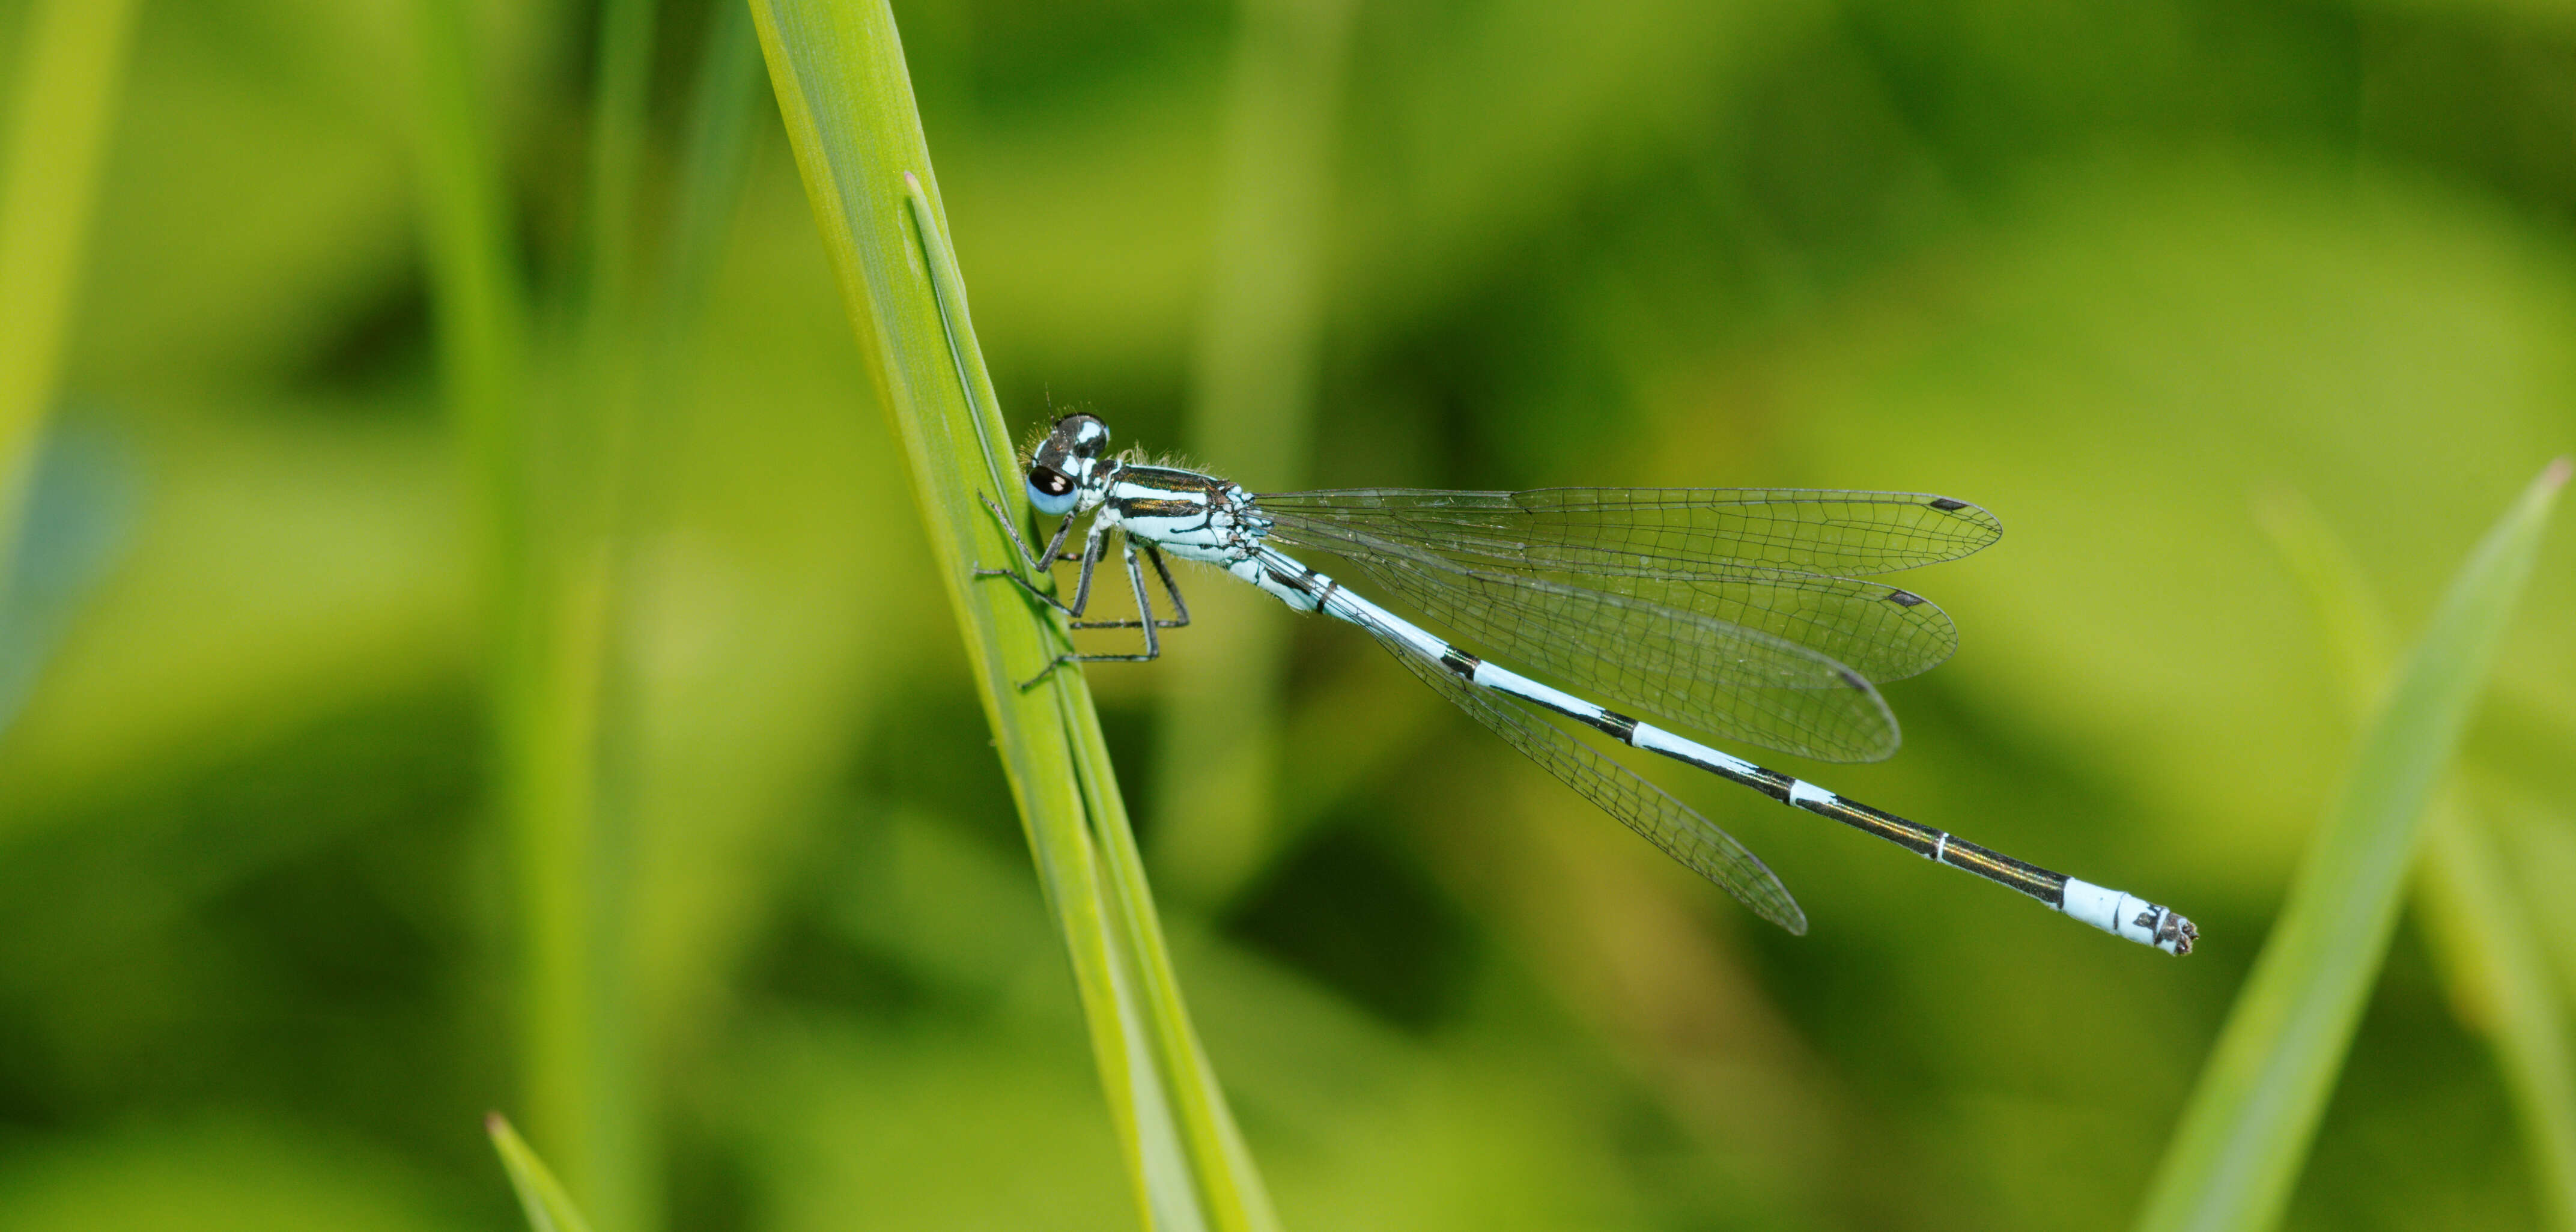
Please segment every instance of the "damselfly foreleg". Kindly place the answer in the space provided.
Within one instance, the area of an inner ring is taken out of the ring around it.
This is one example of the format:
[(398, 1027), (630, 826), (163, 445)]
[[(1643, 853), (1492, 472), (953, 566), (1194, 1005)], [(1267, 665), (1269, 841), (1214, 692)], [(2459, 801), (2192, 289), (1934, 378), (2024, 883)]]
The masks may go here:
[[(979, 568), (972, 570), (976, 577), (1007, 577), (1028, 593), (1070, 616), (1078, 618), (1083, 614), (1094, 567), (1105, 536), (1097, 533), (1091, 537), (1080, 556), (1065, 555), (1061, 550), (1076, 520), (1074, 516), (1064, 518), (1043, 554), (1032, 554), (1018, 527), (999, 504), (985, 494), (982, 501), (1004, 530), (1027, 572), (1025, 576), (1018, 570)], [(1054, 563), (1081, 560), (1081, 566), (1075, 600), (1069, 604), (1036, 584), (1034, 577), (1048, 575)]]

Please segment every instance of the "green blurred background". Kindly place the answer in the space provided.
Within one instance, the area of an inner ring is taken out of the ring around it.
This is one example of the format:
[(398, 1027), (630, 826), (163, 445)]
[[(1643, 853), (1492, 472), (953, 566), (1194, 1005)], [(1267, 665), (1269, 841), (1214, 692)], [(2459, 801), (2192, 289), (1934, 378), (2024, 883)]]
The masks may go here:
[[(1075, 407), (1253, 486), (1647, 484), (1892, 487), (1975, 499), (2009, 528), (1994, 550), (1908, 579), (1963, 628), (1952, 664), (1887, 690), (1912, 739), (1889, 764), (1781, 767), (2010, 852), (2176, 905), (2201, 923), (2203, 949), (2178, 963), (1723, 784), (1645, 769), (1762, 852), (1807, 907), (1811, 936), (1772, 931), (1472, 727), (1356, 633), (1184, 577), (1202, 614), (1165, 664), (1091, 670), (1207, 1046), (1289, 1228), (2048, 1228), (2124, 1226), (2347, 755), (2351, 722), (2312, 614), (2263, 529), (2262, 510), (2312, 509), (2411, 634), (2467, 546), (2550, 454), (2576, 446), (2576, 9), (2539, 0), (1422, 2), (900, 0), (895, 6), (988, 360), (1018, 425)], [(487, 1108), (528, 1117), (520, 856), (495, 807), (491, 609), (471, 468), (444, 396), (419, 170), (418, 22), (402, 0), (146, 0), (127, 53), (0, 642), (0, 1229), (509, 1228), (519, 1219), (480, 1129)], [(754, 53), (731, 5), (673, 0), (659, 6), (638, 191), (638, 302), (683, 302), (618, 433), (596, 774), (617, 871), (607, 1125), (529, 1124), (602, 1218), (602, 1230), (1127, 1227), (1135, 1218), (1073, 997), (922, 537)], [(2475, 1000), (2453, 997), (2411, 914), (2362, 1026), (2289, 1220), (2297, 1228), (2525, 1228), (2544, 1222)], [(530, 399), (575, 398), (596, 12), (584, 4), (488, 3), (465, 26), (527, 304)], [(2576, 983), (2576, 537), (2548, 546), (2461, 774), (2568, 989)], [(708, 83), (746, 90), (738, 175), (692, 161)], [(683, 198), (717, 204), (699, 295), (674, 293)], [(0, 63), (23, 79), (30, 4), (0, 3)]]

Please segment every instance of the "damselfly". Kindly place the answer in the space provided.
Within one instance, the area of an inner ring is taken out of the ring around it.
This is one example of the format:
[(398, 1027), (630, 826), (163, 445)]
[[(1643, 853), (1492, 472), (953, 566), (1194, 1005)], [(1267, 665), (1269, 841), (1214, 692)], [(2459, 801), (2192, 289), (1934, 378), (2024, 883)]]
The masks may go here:
[[(1041, 554), (988, 496), (1027, 569), (989, 570), (1072, 616), (1072, 627), (1139, 629), (1142, 653), (1062, 655), (1056, 663), (1157, 658), (1160, 630), (1188, 625), (1188, 611), (1163, 554), (1213, 565), (1302, 611), (1323, 613), (1363, 628), (1433, 689), (1668, 854), (1792, 933), (1804, 933), (1806, 917), (1774, 873), (1724, 830), (1530, 709), (1563, 715), (1630, 747), (1662, 754), (2024, 893), (2078, 920), (2177, 955), (2191, 951), (2197, 928), (2169, 908), (2050, 871), (1775, 772), (1497, 665), (1386, 610), (1279, 550), (1282, 543), (1337, 554), (1427, 618), (1492, 654), (1683, 727), (1823, 761), (1875, 761), (1895, 751), (1899, 730), (1875, 684), (1928, 671), (1956, 649), (1949, 617), (1916, 593), (1863, 578), (1958, 558), (1997, 540), (2002, 528), (1985, 509), (1952, 498), (1906, 493), (1813, 490), (1560, 488), (1513, 492), (1370, 489), (1255, 495), (1217, 476), (1102, 454), (1111, 434), (1096, 416), (1063, 417), (1030, 455), (1026, 495), (1039, 512), (1063, 521)], [(1137, 620), (1082, 620), (1114, 534), (1138, 612)], [(1060, 560), (1080, 564), (1070, 604), (1032, 581)], [(1159, 618), (1148, 600), (1144, 563), (1159, 577), (1174, 615)], [(1093, 519), (1078, 554), (1063, 548), (1083, 516)]]

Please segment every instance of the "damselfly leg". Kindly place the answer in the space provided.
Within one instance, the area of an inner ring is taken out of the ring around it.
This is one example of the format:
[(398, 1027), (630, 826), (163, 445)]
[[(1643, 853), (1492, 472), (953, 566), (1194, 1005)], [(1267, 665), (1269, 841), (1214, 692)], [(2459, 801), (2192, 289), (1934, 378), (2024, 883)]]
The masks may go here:
[[(1074, 515), (1065, 517), (1043, 553), (1033, 553), (1021, 533), (1019, 526), (990, 494), (979, 494), (981, 500), (1008, 538), (1028, 575), (1046, 575), (1055, 563), (1075, 561), (1080, 558), (1063, 554), (1062, 549), (1077, 519)], [(1070, 614), (1079, 614), (1051, 594), (1039, 590), (1016, 570), (977, 567), (973, 572), (977, 576), (997, 576), (1012, 577), (1033, 593), (1053, 606)], [(1088, 566), (1084, 575), (1087, 582)]]
[[(1062, 664), (1082, 662), (1148, 662), (1160, 657), (1158, 630), (1187, 627), (1190, 621), (1189, 611), (1166, 560), (1156, 546), (1119, 532), (1120, 550), (1139, 618), (1131, 620), (1084, 620), (1097, 567), (1105, 555), (1112, 528), (1098, 527), (1086, 539), (1082, 553), (1070, 556), (1061, 551), (1076, 518), (1066, 516), (1043, 555), (1031, 553), (1023, 536), (989, 494), (984, 499), (1032, 574), (1045, 574), (1054, 562), (1079, 562), (1074, 599), (1069, 603), (1038, 587), (1031, 578), (1011, 569), (975, 569), (976, 577), (1006, 577), (1026, 593), (1071, 616), (1070, 629), (1140, 629), (1144, 644), (1143, 653), (1065, 653), (1052, 660), (1047, 668), (1018, 687), (1029, 689)], [(1138, 549), (1152, 565), (1172, 606), (1173, 617), (1154, 616)]]

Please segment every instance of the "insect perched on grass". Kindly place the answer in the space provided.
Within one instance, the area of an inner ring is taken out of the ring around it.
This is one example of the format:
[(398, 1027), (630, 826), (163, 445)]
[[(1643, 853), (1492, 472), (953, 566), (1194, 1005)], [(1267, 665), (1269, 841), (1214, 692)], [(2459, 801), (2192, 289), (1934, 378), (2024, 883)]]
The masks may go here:
[[(1062, 655), (1048, 670), (1072, 661), (1148, 661), (1160, 655), (1159, 631), (1190, 622), (1164, 554), (1214, 565), (1300, 611), (1324, 613), (1365, 629), (1428, 685), (1658, 847), (1793, 934), (1806, 931), (1805, 915), (1773, 872), (1724, 830), (1528, 708), (1567, 716), (1629, 746), (1662, 754), (2024, 893), (2085, 923), (2179, 956), (2193, 948), (2197, 928), (2170, 909), (2003, 855), (1752, 763), (1497, 665), (1382, 608), (1279, 550), (1282, 543), (1338, 554), (1426, 616), (1499, 656), (1680, 725), (1814, 759), (1858, 762), (1888, 757), (1899, 743), (1896, 723), (1874, 684), (1933, 668), (1956, 648), (1956, 631), (1942, 610), (1913, 592), (1860, 578), (1958, 558), (1997, 540), (2001, 524), (1983, 508), (1925, 494), (1830, 490), (1555, 488), (1518, 492), (1364, 489), (1255, 495), (1215, 475), (1101, 455), (1111, 435), (1099, 418), (1078, 413), (1059, 420), (1028, 459), (1026, 495), (1040, 513), (1064, 519), (1044, 551), (1035, 554), (991, 497), (1026, 569), (988, 570), (1071, 615), (1074, 628), (1138, 628), (1142, 653)], [(1082, 620), (1114, 534), (1139, 614), (1136, 620)], [(1059, 560), (1080, 563), (1073, 600), (1066, 604), (1032, 581)], [(1170, 619), (1154, 616), (1144, 574), (1149, 562), (1173, 605)], [(1092, 519), (1079, 553), (1062, 550), (1083, 515)]]

